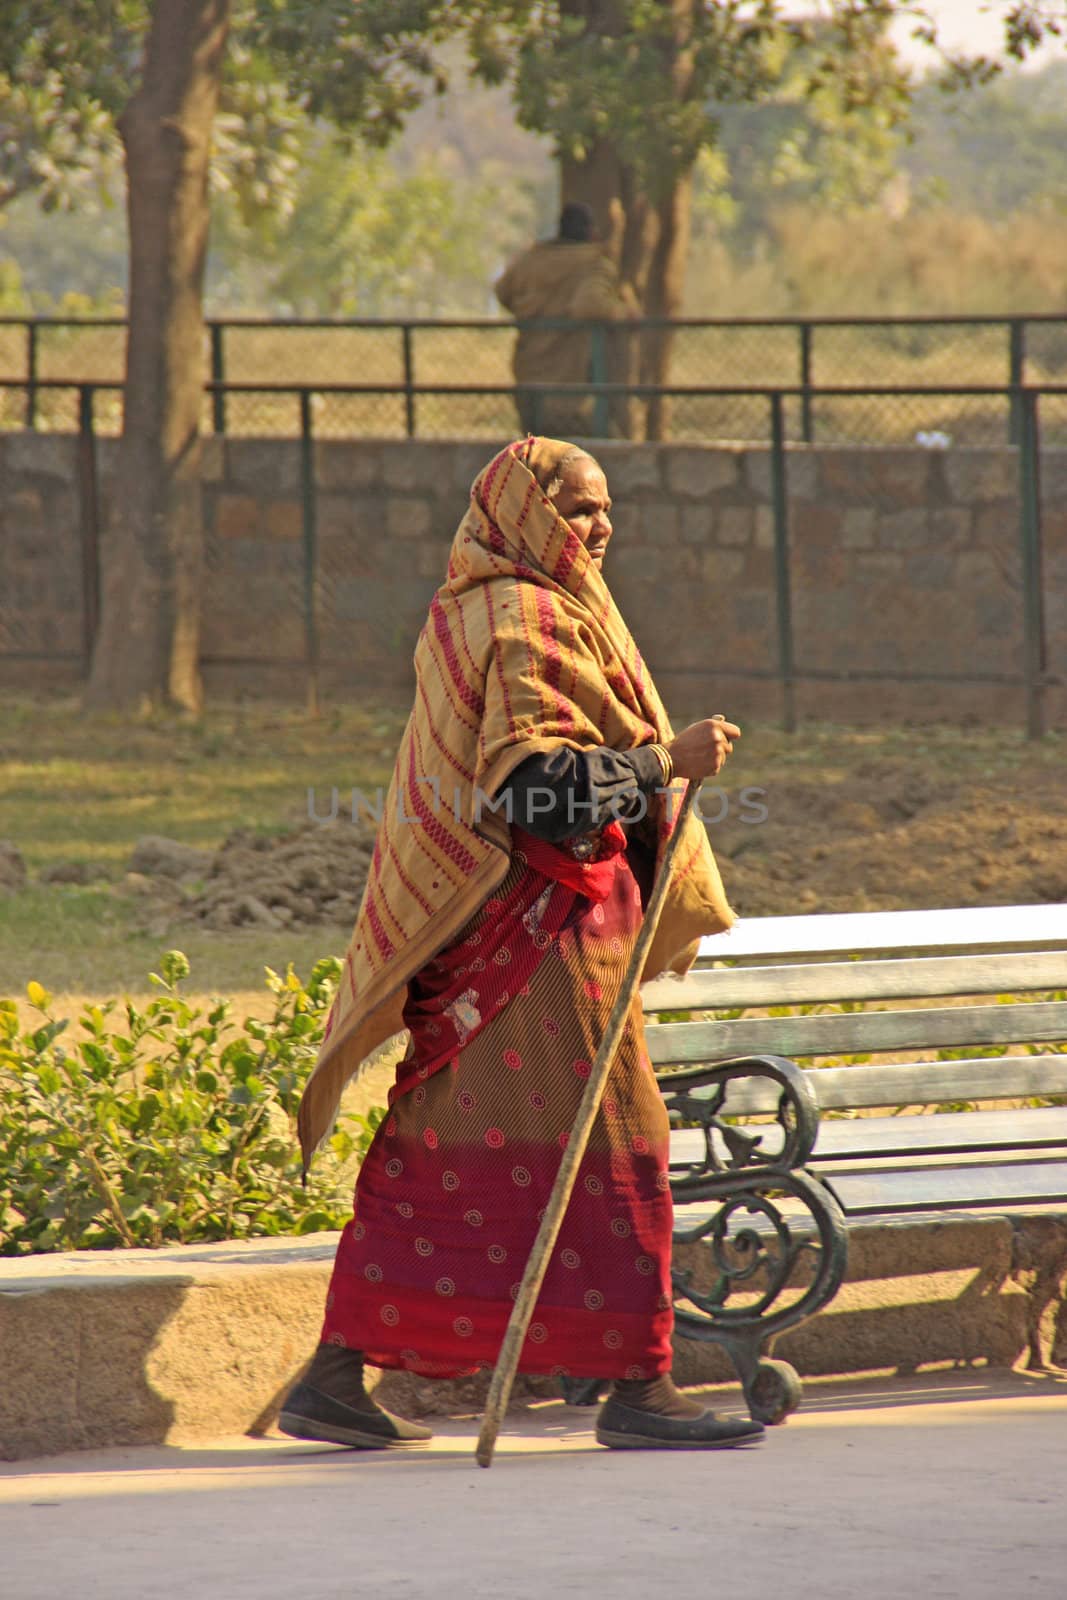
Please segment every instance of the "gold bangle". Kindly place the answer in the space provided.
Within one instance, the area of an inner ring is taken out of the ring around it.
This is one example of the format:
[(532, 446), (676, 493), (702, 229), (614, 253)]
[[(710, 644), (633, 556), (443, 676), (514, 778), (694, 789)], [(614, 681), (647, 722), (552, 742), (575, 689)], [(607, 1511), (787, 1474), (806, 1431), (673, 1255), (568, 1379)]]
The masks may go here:
[(673, 764), (669, 753), (665, 746), (659, 743), (655, 743), (650, 748), (655, 754), (661, 769), (662, 785), (665, 788), (669, 787), (673, 777)]

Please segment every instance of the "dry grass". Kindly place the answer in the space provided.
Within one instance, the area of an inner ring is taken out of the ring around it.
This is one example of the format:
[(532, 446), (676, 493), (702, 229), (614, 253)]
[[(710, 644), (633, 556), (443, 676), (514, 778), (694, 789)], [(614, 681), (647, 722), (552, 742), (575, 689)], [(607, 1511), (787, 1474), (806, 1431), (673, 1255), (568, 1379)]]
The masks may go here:
[(296, 708), (253, 704), (213, 706), (198, 720), (160, 714), (140, 719), (83, 715), (74, 698), (10, 698), (0, 709), (0, 837), (15, 840), (32, 869), (74, 858), (118, 873), (135, 838), (146, 833), (163, 834), (197, 846), (212, 846), (234, 828), (271, 829), (306, 817), (308, 788), (366, 786), (387, 782), (408, 706), (335, 706), (315, 720)]
[[(214, 707), (199, 720), (160, 716), (137, 721), (100, 717), (86, 719), (71, 699), (9, 699), (0, 710), (0, 839), (12, 840), (27, 861), (31, 886), (17, 895), (0, 895), (0, 994), (21, 993), (32, 977), (60, 996), (143, 991), (163, 949), (180, 943), (193, 965), (193, 983), (223, 993), (257, 991), (265, 965), (283, 969), (289, 960), (304, 974), (321, 955), (343, 953), (350, 929), (328, 928), (284, 934), (247, 931), (216, 933), (193, 928), (153, 934), (150, 906), (119, 891), (132, 846), (144, 834), (159, 834), (210, 849), (236, 828), (270, 831), (297, 824), (306, 816), (308, 787), (372, 788), (387, 781), (406, 712), (398, 707), (338, 708), (313, 721), (297, 710), (256, 705)], [(36, 874), (62, 861), (80, 861), (104, 877), (85, 886), (41, 884)]]
[[(218, 932), (181, 924), (150, 932), (152, 904), (121, 890), (125, 863), (138, 835), (158, 832), (197, 846), (213, 846), (236, 826), (273, 830), (304, 818), (307, 786), (371, 789), (387, 779), (407, 708), (395, 703), (336, 708), (314, 722), (296, 710), (259, 705), (214, 705), (199, 721), (159, 716), (140, 721), (84, 717), (71, 699), (26, 699), (0, 707), (0, 838), (15, 842), (31, 867), (31, 887), (0, 899), (0, 996), (14, 996), (25, 1023), (33, 1017), (24, 989), (32, 978), (53, 992), (52, 1014), (74, 1018), (85, 1003), (127, 995), (141, 1003), (155, 992), (147, 979), (166, 948), (180, 947), (192, 962), (187, 997), (194, 1005), (225, 995), (237, 1020), (269, 1017), (274, 1001), (262, 980), (265, 966), (307, 974), (317, 958), (344, 953), (348, 927), (269, 932), (246, 929)], [(726, 828), (715, 839), (732, 893), (748, 912), (861, 908), (873, 903), (936, 904), (939, 883), (954, 903), (995, 903), (1018, 888), (1008, 874), (1029, 851), (1028, 809), (1033, 813), (1034, 859), (1050, 872), (1065, 854), (1065, 826), (1050, 798), (1065, 767), (1062, 736), (1029, 746), (1016, 731), (937, 727), (850, 728), (818, 723), (789, 738), (774, 726), (748, 726), (731, 765), (730, 787), (765, 786), (772, 818), (763, 830), (739, 829), (747, 849), (732, 861), (739, 841)], [(911, 795), (952, 782), (972, 807), (989, 790), (988, 811), (961, 822), (948, 811), (889, 826), (882, 838), (868, 800), (891, 797), (898, 778)], [(393, 1076), (395, 1050), (386, 1052), (346, 1094), (346, 1108), (360, 1113), (383, 1103)], [(88, 886), (45, 885), (35, 874), (60, 860), (82, 860), (109, 875)], [(899, 863), (918, 857), (910, 833), (925, 824), (942, 842), (924, 879), (902, 878)], [(994, 865), (951, 843), (949, 822), (972, 828)], [(1016, 848), (996, 849), (994, 834), (1007, 815), (1015, 819)], [(898, 898), (875, 894), (878, 864), (883, 855)], [(860, 838), (848, 836), (848, 808), (857, 812)], [(707, 709), (678, 706), (676, 722)], [(847, 857), (854, 844), (863, 859)]]
[[(190, 958), (195, 990), (260, 999), (264, 965), (306, 973), (322, 955), (343, 953), (350, 929), (325, 927), (297, 932), (210, 931), (194, 927), (152, 932), (151, 906), (120, 891), (126, 862), (138, 836), (152, 832), (211, 848), (237, 827), (270, 830), (299, 823), (306, 814), (308, 787), (368, 790), (387, 781), (407, 708), (396, 703), (336, 707), (315, 721), (296, 710), (260, 705), (214, 705), (198, 720), (159, 716), (139, 721), (85, 717), (71, 699), (10, 699), (0, 710), (0, 837), (16, 844), (30, 868), (31, 886), (17, 895), (0, 896), (0, 994), (20, 994), (33, 978), (62, 998), (143, 992), (163, 949), (179, 945)], [(826, 796), (844, 794), (855, 774), (877, 765), (879, 785), (893, 773), (996, 784), (1004, 807), (1034, 784), (1039, 793), (1065, 764), (1062, 737), (1029, 747), (1017, 731), (936, 727), (848, 728), (818, 723), (790, 738), (771, 725), (748, 727), (730, 769), (730, 786), (761, 785), (788, 797), (795, 785), (816, 784)], [(41, 869), (69, 859), (84, 862), (107, 876), (87, 886), (45, 885), (35, 879)], [(818, 818), (810, 809), (798, 815), (795, 848), (807, 857), (817, 843)], [(745, 862), (762, 878), (757, 855), (731, 868), (735, 878)], [(678, 707), (679, 720), (703, 709)]]

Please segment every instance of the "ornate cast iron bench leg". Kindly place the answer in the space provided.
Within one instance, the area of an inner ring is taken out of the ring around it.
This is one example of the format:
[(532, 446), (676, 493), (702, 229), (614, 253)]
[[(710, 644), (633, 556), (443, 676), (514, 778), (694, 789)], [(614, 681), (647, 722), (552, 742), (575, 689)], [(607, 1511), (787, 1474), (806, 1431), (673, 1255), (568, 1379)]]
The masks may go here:
[[(677, 1206), (710, 1202), (709, 1213), (690, 1223), (680, 1216), (674, 1235), (676, 1327), (682, 1337), (722, 1345), (735, 1365), (752, 1417), (768, 1423), (780, 1423), (801, 1401), (801, 1382), (792, 1366), (771, 1356), (778, 1334), (800, 1324), (830, 1301), (843, 1279), (847, 1258), (845, 1218), (827, 1187), (803, 1169), (818, 1130), (818, 1107), (806, 1074), (785, 1058), (761, 1057), (690, 1069), (661, 1079), (661, 1087), (673, 1121), (704, 1130), (704, 1161), (672, 1166), (672, 1192)], [(725, 1120), (728, 1085), (733, 1080), (769, 1079), (778, 1088), (775, 1124), (739, 1127)]]

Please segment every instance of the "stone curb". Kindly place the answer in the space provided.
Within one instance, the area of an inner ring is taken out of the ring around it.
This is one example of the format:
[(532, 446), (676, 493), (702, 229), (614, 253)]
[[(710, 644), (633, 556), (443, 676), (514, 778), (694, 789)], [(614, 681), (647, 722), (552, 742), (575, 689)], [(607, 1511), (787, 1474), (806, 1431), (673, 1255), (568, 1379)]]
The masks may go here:
[[(189, 1442), (269, 1429), (283, 1395), (317, 1343), (336, 1234), (309, 1237), (133, 1251), (91, 1252), (5, 1260), (0, 1266), (0, 1459), (11, 1460), (110, 1445)], [(777, 1351), (807, 1377), (888, 1370), (908, 1372), (937, 1362), (1011, 1367), (1025, 1361), (1067, 1363), (1067, 1218), (1043, 1214), (1026, 1218), (972, 1217), (855, 1226), (851, 1231), (849, 1278), (828, 1309), (780, 1339)], [(381, 1377), (381, 1397), (412, 1416), (478, 1411), (488, 1378), (433, 1383), (400, 1372)], [(729, 1381), (732, 1370), (719, 1348), (679, 1340), (674, 1371), (688, 1385)], [(528, 1379), (516, 1391), (517, 1400), (556, 1393), (553, 1379)]]

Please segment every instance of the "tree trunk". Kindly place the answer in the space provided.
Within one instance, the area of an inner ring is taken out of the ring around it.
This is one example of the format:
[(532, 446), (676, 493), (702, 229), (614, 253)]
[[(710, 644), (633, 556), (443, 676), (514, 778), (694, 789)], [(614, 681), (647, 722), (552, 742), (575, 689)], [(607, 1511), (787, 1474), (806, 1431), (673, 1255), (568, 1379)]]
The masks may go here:
[[(678, 178), (663, 197), (654, 201), (636, 184), (632, 171), (619, 162), (609, 142), (603, 142), (585, 162), (562, 161), (561, 190), (564, 201), (580, 200), (592, 207), (600, 234), (606, 239), (622, 280), (632, 288), (645, 318), (674, 318), (682, 312), (685, 273), (689, 242), (692, 180), (689, 172)], [(646, 329), (640, 338), (620, 332), (613, 336), (612, 381), (662, 385), (669, 383), (673, 336), (669, 330)], [(654, 397), (626, 408), (614, 408), (614, 414), (629, 413), (628, 437), (658, 439), (669, 436), (670, 400)]]
[[(633, 192), (632, 174), (620, 163), (614, 144), (607, 140), (597, 142), (583, 162), (565, 157), (561, 159), (561, 195), (563, 202), (581, 201), (592, 209), (599, 237), (605, 241), (622, 283), (630, 287), (638, 303), (642, 306), (641, 277), (645, 255), (642, 233), (646, 208)], [(607, 378), (610, 383), (625, 384), (637, 381), (640, 357), (639, 338), (624, 322), (616, 325), (607, 338)], [(643, 427), (643, 406), (627, 399), (615, 399), (610, 406), (611, 430), (616, 437), (641, 438)]]
[[(597, 142), (583, 161), (566, 158), (561, 161), (561, 196), (566, 201), (581, 201), (591, 207), (601, 236), (606, 240), (623, 282), (631, 288), (645, 317), (670, 319), (681, 313), (690, 225), (692, 179), (690, 170), (667, 178), (663, 191), (654, 195), (641, 185), (633, 169), (622, 162), (610, 138)], [(620, 333), (614, 340), (613, 380), (663, 385), (669, 382), (673, 335), (667, 330), (647, 329), (640, 339)], [(676, 97), (683, 100), (691, 93), (692, 65), (688, 48), (691, 31), (691, 0), (659, 0), (671, 13), (672, 35), (664, 44), (663, 70), (671, 76)], [(625, 416), (627, 437), (661, 439), (669, 434), (670, 400), (655, 398), (614, 409), (615, 418)], [(613, 0), (564, 0), (563, 13), (580, 18), (589, 28), (616, 36), (625, 33), (624, 18)]]
[[(692, 184), (691, 175), (685, 174), (656, 208), (657, 238), (650, 259), (643, 303), (646, 317), (654, 318), (675, 318), (682, 309), (684, 282), (689, 240)], [(674, 330), (650, 328), (645, 333), (642, 343), (640, 373), (642, 383), (665, 386), (669, 381)], [(658, 441), (669, 437), (672, 404), (668, 397), (652, 396), (647, 403), (645, 437)]]
[[(676, 318), (682, 310), (685, 271), (690, 235), (692, 177), (691, 168), (675, 172), (655, 199), (655, 239), (650, 258), (643, 305), (649, 318)], [(671, 13), (671, 37), (664, 47), (663, 69), (671, 78), (674, 100), (684, 104), (692, 95), (692, 0), (664, 0)], [(669, 382), (673, 335), (670, 329), (651, 329), (646, 332), (641, 355), (641, 378), (644, 383), (663, 386)], [(659, 440), (670, 436), (671, 401), (658, 395), (649, 399), (646, 417), (646, 438)]]
[(119, 121), (127, 168), (130, 276), (124, 422), (112, 510), (102, 547), (101, 619), (86, 696), (87, 706), (113, 709), (162, 703), (194, 711), (200, 707), (199, 630), (203, 545), (200, 490), (199, 429), (204, 377), (202, 291), (209, 222), (208, 163), (228, 26), (229, 0), (155, 0), (146, 48), (142, 83)]

